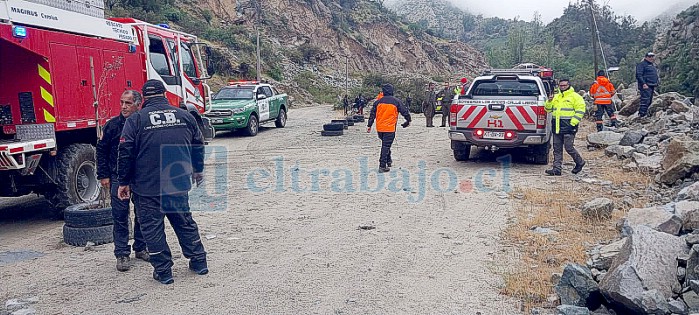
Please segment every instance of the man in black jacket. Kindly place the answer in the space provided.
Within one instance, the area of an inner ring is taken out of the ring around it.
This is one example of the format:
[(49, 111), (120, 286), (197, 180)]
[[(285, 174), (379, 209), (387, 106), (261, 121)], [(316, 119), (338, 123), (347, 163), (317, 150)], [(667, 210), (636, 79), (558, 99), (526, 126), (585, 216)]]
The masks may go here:
[(655, 53), (650, 52), (645, 55), (644, 60), (637, 64), (636, 69), (636, 77), (641, 97), (640, 101), (639, 114), (640, 117), (644, 117), (648, 115), (648, 109), (652, 102), (655, 88), (659, 85), (659, 78), (657, 69), (653, 63), (655, 60)]
[(167, 217), (176, 234), (184, 256), (189, 259), (189, 269), (200, 275), (208, 274), (206, 256), (197, 225), (190, 212), (188, 191), (192, 188), (192, 179), (199, 185), (203, 180), (204, 154), (204, 143), (202, 135), (192, 115), (185, 110), (170, 105), (164, 94), (166, 90), (162, 82), (155, 80), (148, 80), (143, 87), (143, 95), (146, 100), (142, 109), (127, 119), (120, 139), (118, 169), (119, 197), (127, 200), (133, 192), (135, 207), (141, 221), (141, 229), (146, 240), (151, 263), (154, 268), (153, 278), (164, 284), (170, 284), (174, 282), (171, 269), (173, 265), (171, 252), (166, 240), (163, 218)]
[[(130, 258), (131, 248), (129, 244), (129, 224), (130, 200), (120, 200), (118, 196), (117, 162), (119, 141), (126, 119), (138, 110), (142, 103), (142, 96), (138, 91), (128, 90), (123, 93), (120, 100), (121, 108), (120, 115), (109, 120), (103, 128), (103, 134), (96, 147), (97, 161), (98, 167), (97, 176), (105, 190), (109, 189), (111, 197), (111, 205), (114, 224), (113, 228), (114, 254), (117, 260), (116, 269), (123, 272), (130, 269)], [(137, 258), (148, 262), (149, 258), (145, 241), (141, 232), (137, 215), (134, 224), (134, 238), (133, 249)]]

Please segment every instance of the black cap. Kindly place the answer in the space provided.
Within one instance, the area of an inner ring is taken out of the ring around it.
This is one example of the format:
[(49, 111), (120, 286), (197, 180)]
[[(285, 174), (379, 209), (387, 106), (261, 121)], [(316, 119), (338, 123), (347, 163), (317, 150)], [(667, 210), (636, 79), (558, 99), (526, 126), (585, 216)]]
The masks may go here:
[(164, 85), (161, 81), (152, 79), (147, 81), (146, 81), (142, 88), (142, 93), (144, 97), (147, 97), (160, 94), (164, 94), (166, 91), (166, 89)]

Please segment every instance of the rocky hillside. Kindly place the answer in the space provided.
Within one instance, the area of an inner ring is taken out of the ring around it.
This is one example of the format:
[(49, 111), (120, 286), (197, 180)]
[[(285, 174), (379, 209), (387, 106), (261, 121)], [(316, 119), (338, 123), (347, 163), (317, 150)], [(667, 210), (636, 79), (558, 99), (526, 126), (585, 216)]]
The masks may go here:
[(677, 91), (691, 95), (695, 98), (699, 96), (699, 47), (699, 4), (691, 7), (678, 15), (673, 21), (670, 29), (661, 35), (656, 42), (655, 49), (657, 51), (660, 64), (661, 81), (664, 90)]
[[(337, 88), (344, 88), (346, 62), (350, 78), (350, 88), (359, 86), (367, 73), (374, 73), (429, 78), (457, 78), (464, 75), (473, 75), (487, 66), (483, 54), (474, 48), (462, 43), (450, 42), (428, 34), (418, 33), (402, 22), (378, 1), (364, 0), (204, 0), (195, 2), (188, 0), (174, 0), (174, 6), (162, 5), (158, 14), (128, 5), (129, 1), (124, 0), (122, 5), (116, 4), (113, 14), (134, 13), (151, 22), (161, 23), (158, 18), (166, 18), (177, 27), (196, 34), (218, 46), (217, 67), (224, 77), (255, 77), (255, 27), (259, 28), (261, 34), (263, 77), (279, 82), (299, 98), (326, 102), (338, 95)], [(119, 11), (121, 5), (127, 12)]]

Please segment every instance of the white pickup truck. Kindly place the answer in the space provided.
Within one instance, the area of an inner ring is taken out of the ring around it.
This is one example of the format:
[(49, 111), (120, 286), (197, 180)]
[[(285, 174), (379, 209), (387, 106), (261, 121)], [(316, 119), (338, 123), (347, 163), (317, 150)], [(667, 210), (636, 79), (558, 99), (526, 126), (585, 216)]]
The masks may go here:
[(474, 80), (465, 95), (455, 97), (450, 108), (450, 124), (449, 135), (454, 156), (457, 161), (464, 161), (469, 159), (472, 145), (494, 151), (503, 148), (521, 148), (520, 152), (529, 160), (537, 164), (548, 164), (551, 144), (551, 118), (544, 108), (548, 95), (555, 85), (552, 70), (543, 68), (535, 69), (494, 69), (488, 70)]

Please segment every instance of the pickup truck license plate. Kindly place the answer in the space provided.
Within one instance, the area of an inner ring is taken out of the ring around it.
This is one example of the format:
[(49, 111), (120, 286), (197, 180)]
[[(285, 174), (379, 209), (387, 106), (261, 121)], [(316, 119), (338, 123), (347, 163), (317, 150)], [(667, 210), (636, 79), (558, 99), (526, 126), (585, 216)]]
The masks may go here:
[(483, 138), (492, 139), (505, 139), (505, 132), (499, 132), (489, 131), (485, 131), (483, 135)]
[(214, 124), (221, 124), (223, 123), (223, 119), (219, 118), (213, 118), (215, 119), (211, 119), (211, 123)]

